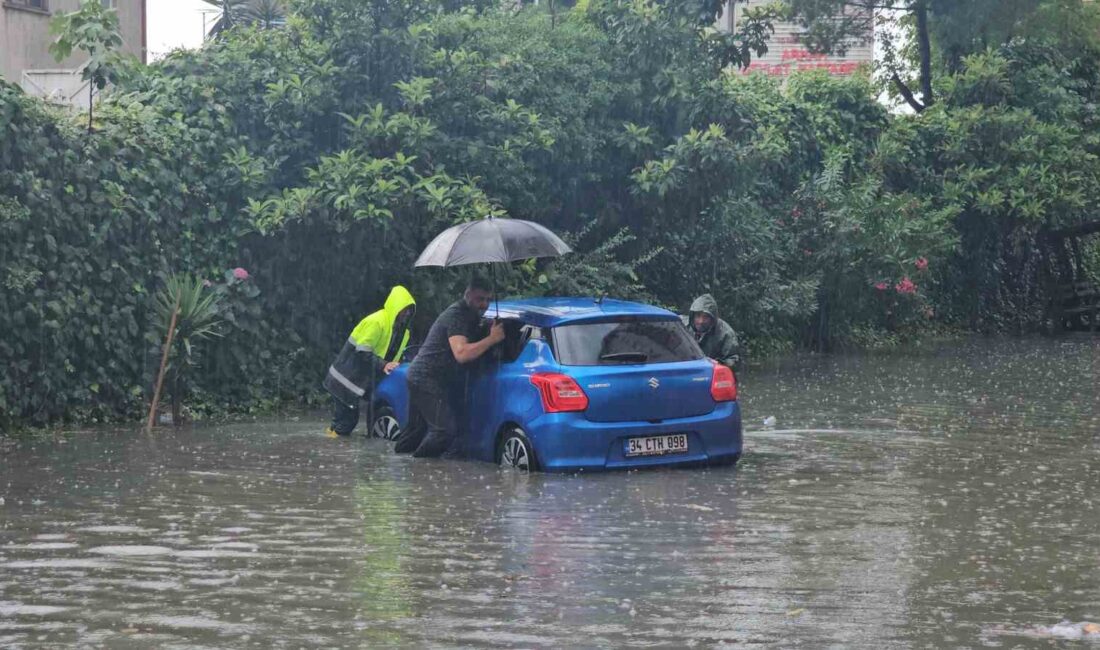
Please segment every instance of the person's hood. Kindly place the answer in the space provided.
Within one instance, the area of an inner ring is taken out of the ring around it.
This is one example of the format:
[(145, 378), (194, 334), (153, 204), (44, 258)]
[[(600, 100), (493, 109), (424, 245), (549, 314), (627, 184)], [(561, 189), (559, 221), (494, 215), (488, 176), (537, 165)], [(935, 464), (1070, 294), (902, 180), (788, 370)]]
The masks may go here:
[(690, 310), (691, 314), (702, 312), (708, 314), (716, 323), (719, 318), (717, 302), (710, 293), (699, 296), (692, 304)]
[(401, 285), (396, 285), (391, 291), (384, 305), (384, 311), (386, 315), (386, 322), (389, 330), (392, 331), (398, 315), (406, 307), (413, 306), (415, 311), (415, 300), (409, 291)]

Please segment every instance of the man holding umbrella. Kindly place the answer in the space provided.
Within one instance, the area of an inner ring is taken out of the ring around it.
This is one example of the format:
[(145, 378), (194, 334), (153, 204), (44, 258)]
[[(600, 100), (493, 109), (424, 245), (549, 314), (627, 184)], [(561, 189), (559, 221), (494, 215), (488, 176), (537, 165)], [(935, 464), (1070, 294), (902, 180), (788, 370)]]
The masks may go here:
[(470, 280), (462, 298), (443, 311), (433, 324), (423, 344), (409, 368), (407, 376), (409, 397), (409, 423), (395, 445), (396, 453), (413, 453), (414, 457), (436, 457), (448, 450), (456, 435), (456, 420), (448, 399), (451, 389), (461, 372), (460, 366), (475, 361), (506, 337), (501, 322), (494, 322), (485, 338), (475, 341), (482, 317), (488, 308), (493, 296), (490, 286), (483, 280), (475, 277)]
[[(460, 365), (475, 361), (505, 338), (503, 325), (497, 321), (493, 324), (487, 337), (475, 341), (482, 316), (487, 310), (495, 292), (493, 286), (476, 277), (468, 284), (463, 298), (444, 311), (434, 323), (424, 343), (409, 369), (407, 377), (410, 397), (409, 424), (398, 440), (395, 450), (399, 453), (413, 452), (416, 457), (437, 457), (448, 449), (455, 435), (455, 418), (448, 402), (449, 387), (457, 379)], [(556, 257), (571, 251), (569, 246), (553, 233), (539, 224), (517, 219), (489, 217), (452, 226), (435, 237), (422, 252), (414, 267), (451, 267), (463, 265), (507, 263), (535, 258)]]

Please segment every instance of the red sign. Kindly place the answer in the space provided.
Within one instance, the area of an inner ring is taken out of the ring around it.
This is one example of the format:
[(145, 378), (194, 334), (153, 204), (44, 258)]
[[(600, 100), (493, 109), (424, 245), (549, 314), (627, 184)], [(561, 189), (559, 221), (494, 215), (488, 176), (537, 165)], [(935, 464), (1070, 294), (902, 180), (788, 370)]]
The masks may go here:
[(834, 75), (850, 75), (855, 73), (861, 64), (857, 61), (850, 61), (832, 59), (824, 54), (813, 53), (803, 48), (789, 48), (782, 50), (779, 63), (770, 63), (766, 61), (753, 61), (744, 73), (759, 72), (772, 76), (786, 76), (798, 71), (821, 69), (825, 70)]

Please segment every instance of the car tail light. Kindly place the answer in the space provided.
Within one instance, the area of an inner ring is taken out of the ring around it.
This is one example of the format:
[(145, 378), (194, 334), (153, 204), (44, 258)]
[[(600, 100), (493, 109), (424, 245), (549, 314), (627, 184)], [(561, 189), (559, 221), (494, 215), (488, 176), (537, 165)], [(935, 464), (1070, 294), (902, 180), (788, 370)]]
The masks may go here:
[(737, 385), (735, 376), (732, 370), (728, 367), (721, 364), (715, 363), (712, 377), (711, 392), (713, 399), (717, 402), (735, 401), (737, 398)]
[(531, 376), (530, 381), (539, 391), (545, 412), (550, 413), (584, 411), (588, 406), (588, 398), (581, 388), (572, 377), (563, 374), (553, 373), (538, 373)]

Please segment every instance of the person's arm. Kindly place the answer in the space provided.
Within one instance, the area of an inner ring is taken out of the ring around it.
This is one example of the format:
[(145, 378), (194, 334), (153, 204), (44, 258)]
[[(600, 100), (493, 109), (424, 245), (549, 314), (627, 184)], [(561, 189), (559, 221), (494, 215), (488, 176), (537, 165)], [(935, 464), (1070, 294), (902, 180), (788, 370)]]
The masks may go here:
[(741, 361), (740, 354), (740, 346), (736, 334), (730, 329), (723, 333), (724, 334), (719, 348), (719, 352), (717, 361), (722, 364), (734, 369), (739, 366)]
[(466, 336), (458, 335), (452, 336), (448, 339), (453, 355), (458, 363), (465, 364), (476, 360), (492, 347), (504, 339), (505, 335), (502, 322), (494, 322), (490, 329), (489, 335), (485, 338), (473, 343), (469, 342)]
[[(357, 344), (353, 342), (355, 346), (355, 354), (358, 355), (362, 362), (372, 368), (375, 375), (385, 372), (386, 362), (381, 356), (385, 351), (380, 352), (376, 350), (368, 343)], [(370, 323), (362, 339), (363, 341), (375, 341), (379, 338), (380, 332), (376, 324)]]

